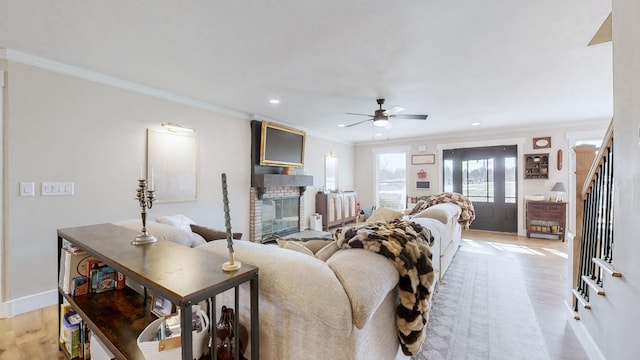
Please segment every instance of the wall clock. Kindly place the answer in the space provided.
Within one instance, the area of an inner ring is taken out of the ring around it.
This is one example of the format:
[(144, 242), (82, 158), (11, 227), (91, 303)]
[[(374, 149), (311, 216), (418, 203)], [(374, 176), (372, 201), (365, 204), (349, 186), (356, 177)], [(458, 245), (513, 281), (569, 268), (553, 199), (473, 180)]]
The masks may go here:
[(551, 146), (551, 137), (540, 137), (538, 138), (533, 138), (533, 148), (535, 149), (550, 148)]

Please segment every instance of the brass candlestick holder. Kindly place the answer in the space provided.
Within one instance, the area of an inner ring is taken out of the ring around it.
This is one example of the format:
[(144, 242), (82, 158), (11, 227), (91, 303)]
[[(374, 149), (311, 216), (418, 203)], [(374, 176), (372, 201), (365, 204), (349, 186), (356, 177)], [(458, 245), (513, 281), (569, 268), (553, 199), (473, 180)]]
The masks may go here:
[(133, 245), (139, 245), (153, 243), (157, 241), (156, 237), (148, 233), (146, 226), (146, 219), (147, 209), (151, 209), (155, 198), (155, 191), (151, 189), (152, 190), (147, 190), (147, 179), (141, 179), (137, 182), (139, 182), (137, 192), (137, 197), (139, 204), (142, 209), (141, 213), (142, 221), (143, 226), (140, 234), (136, 236), (135, 240), (131, 241)]

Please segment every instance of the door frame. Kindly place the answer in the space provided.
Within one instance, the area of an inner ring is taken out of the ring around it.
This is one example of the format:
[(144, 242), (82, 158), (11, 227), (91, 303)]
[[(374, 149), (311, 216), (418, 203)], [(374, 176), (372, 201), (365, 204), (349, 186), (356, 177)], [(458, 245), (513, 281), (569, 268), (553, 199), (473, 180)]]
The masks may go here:
[[(463, 142), (438, 144), (436, 147), (439, 167), (437, 167), (438, 175), (438, 184), (440, 189), (444, 189), (443, 174), (442, 163), (443, 165), (443, 153), (444, 149), (459, 148), (487, 147), (504, 145), (513, 146), (517, 146), (517, 168), (522, 170), (524, 163), (521, 154), (523, 154), (526, 138), (522, 137), (511, 138)], [(519, 236), (526, 236), (526, 230), (524, 227), (526, 222), (524, 218), (524, 199), (523, 178), (519, 170), (516, 182), (517, 182), (517, 232)]]

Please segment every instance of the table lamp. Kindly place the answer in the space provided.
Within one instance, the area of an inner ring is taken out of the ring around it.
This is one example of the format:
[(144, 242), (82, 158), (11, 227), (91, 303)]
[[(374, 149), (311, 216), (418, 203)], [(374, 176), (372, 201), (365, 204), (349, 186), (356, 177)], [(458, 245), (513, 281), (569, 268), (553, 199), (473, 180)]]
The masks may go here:
[(556, 201), (558, 202), (562, 202), (563, 200), (563, 193), (566, 192), (566, 188), (563, 182), (556, 182), (553, 186), (551, 190), (552, 191), (556, 191), (557, 193)]

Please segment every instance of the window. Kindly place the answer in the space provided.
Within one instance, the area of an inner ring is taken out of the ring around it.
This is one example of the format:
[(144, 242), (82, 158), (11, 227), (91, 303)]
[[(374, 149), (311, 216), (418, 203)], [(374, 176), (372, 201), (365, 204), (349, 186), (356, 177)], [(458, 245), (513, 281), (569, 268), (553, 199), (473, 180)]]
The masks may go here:
[(462, 162), (462, 176), (463, 194), (473, 202), (494, 202), (494, 184), (493, 180), (494, 168), (494, 158), (486, 158), (488, 159), (470, 160), (466, 160)]
[(385, 207), (397, 210), (404, 210), (406, 206), (406, 158), (407, 156), (405, 152), (389, 152), (376, 154), (376, 203), (378, 207)]
[(510, 156), (504, 157), (504, 169), (505, 173), (504, 180), (505, 181), (504, 188), (504, 203), (511, 203), (515, 204), (517, 201), (516, 189), (517, 187), (517, 164), (516, 157)]
[(337, 169), (337, 157), (331, 153), (325, 156), (325, 186), (326, 190), (331, 191), (338, 190)]

